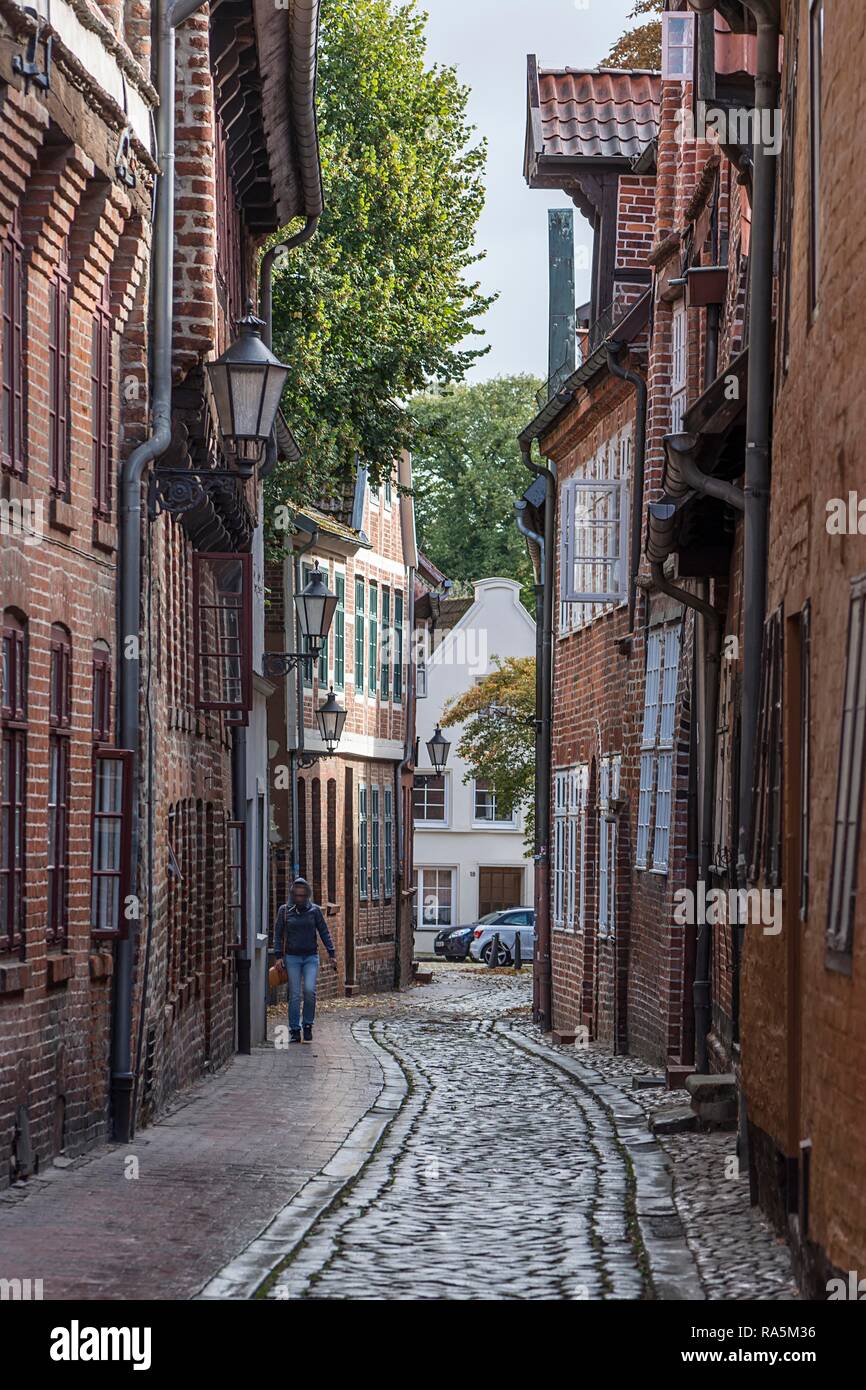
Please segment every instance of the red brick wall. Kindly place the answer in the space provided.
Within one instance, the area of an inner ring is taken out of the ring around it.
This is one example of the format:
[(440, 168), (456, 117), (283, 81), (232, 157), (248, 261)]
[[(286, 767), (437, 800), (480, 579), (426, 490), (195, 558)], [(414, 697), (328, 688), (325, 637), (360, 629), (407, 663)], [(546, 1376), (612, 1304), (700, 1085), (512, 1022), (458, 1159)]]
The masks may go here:
[[(864, 334), (858, 289), (866, 272), (866, 256), (860, 224), (864, 177), (863, 165), (851, 156), (849, 114), (866, 52), (866, 29), (860, 5), (839, 5), (825, 31), (821, 201), (823, 246), (817, 309), (813, 316), (809, 284), (809, 175), (808, 5), (792, 0), (786, 7), (786, 54), (794, 48), (794, 16), (799, 15), (799, 75), (794, 124), (794, 213), (791, 234), (790, 365), (779, 377), (774, 419), (768, 611), (783, 604), (789, 652), (792, 623), (809, 599), (812, 613), (809, 904), (806, 920), (799, 921), (797, 883), (798, 807), (785, 804), (784, 930), (778, 938), (747, 932), (743, 980), (743, 1070), (755, 1151), (765, 1160), (759, 1167), (761, 1198), (772, 1211), (781, 1207), (778, 1158), (798, 1159), (800, 1141), (812, 1142), (808, 1233), (800, 1220), (793, 1224), (811, 1297), (825, 1297), (825, 1262), (845, 1272), (866, 1266), (866, 1114), (862, 1101), (862, 1061), (866, 1044), (866, 850), (861, 830), (851, 973), (830, 969), (825, 947), (846, 656), (846, 634), (851, 578), (866, 572), (866, 538), (862, 534), (830, 535), (826, 507), (831, 498), (866, 497), (864, 397), (855, 368)], [(786, 779), (793, 777), (799, 754), (799, 726), (791, 711), (793, 691), (786, 687)]]
[[(44, 529), (35, 545), (12, 533), (0, 535), (0, 610), (13, 609), (27, 621), (29, 663), (26, 802), (25, 939), (21, 951), (0, 950), (0, 1187), (19, 1173), (45, 1166), (61, 1149), (74, 1155), (105, 1136), (113, 950), (91, 938), (92, 655), (95, 641), (106, 642), (115, 656), (116, 519), (94, 520), (90, 365), (91, 327), (95, 295), (111, 265), (112, 471), (144, 419), (135, 391), (146, 386), (146, 361), (135, 349), (145, 314), (150, 192), (146, 171), (131, 195), (111, 180), (117, 137), (93, 115), (83, 120), (84, 98), (56, 68), (45, 102), (0, 82), (0, 239), (6, 235), (13, 208), (19, 207), (24, 245), (26, 469), (23, 479), (0, 473), (0, 499), (42, 505)], [(50, 629), (62, 623), (71, 638), (71, 722), (69, 738), (68, 889), (65, 943), (46, 941)], [(50, 478), (48, 415), (49, 285), (66, 238), (69, 246), (70, 484), (68, 496), (53, 495)]]

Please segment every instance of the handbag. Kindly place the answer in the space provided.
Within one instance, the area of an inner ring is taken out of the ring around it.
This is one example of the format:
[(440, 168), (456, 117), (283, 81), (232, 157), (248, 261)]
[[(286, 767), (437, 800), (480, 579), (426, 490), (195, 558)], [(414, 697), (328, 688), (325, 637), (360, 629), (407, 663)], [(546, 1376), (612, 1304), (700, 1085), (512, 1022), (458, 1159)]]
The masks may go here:
[(275, 989), (288, 983), (288, 973), (284, 961), (279, 958), (270, 969), (268, 977), (269, 985), (270, 989)]

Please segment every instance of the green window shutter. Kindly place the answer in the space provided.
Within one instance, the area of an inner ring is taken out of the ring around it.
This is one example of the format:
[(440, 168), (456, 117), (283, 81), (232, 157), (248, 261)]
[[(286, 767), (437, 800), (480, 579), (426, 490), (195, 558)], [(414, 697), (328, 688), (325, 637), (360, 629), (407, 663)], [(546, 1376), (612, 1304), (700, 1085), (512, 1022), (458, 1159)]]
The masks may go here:
[(393, 665), (393, 697), (395, 702), (401, 703), (403, 692), (403, 593), (395, 590), (394, 597)]
[(337, 573), (335, 577), (335, 590), (338, 599), (338, 603), (334, 618), (334, 685), (336, 689), (343, 689), (345, 684), (345, 575)]
[(389, 588), (384, 588), (382, 592), (382, 629), (381, 652), (381, 676), (380, 687), (381, 699), (387, 702), (390, 698), (391, 667), (390, 656), (392, 636), (391, 632), (390, 619), (391, 592)]
[[(318, 669), (318, 680), (319, 686), (327, 688), (328, 684), (329, 654), (331, 637), (330, 639), (330, 633), (320, 650)], [(329, 579), (329, 573), (327, 565), (320, 565), (324, 580), (327, 586)]]
[(378, 640), (378, 584), (370, 581), (369, 590), (368, 649), (368, 692), (375, 696), (377, 692)]
[(356, 693), (360, 693), (364, 687), (365, 635), (365, 587), (363, 578), (358, 577), (355, 581), (355, 669), (354, 684)]
[[(301, 663), (303, 678), (303, 684), (308, 688), (312, 686), (312, 674), (311, 663), (305, 661)], [(302, 588), (305, 588), (310, 581), (312, 574), (312, 566), (308, 564), (302, 564), (301, 573), (301, 582)], [(302, 636), (298, 650), (306, 649), (306, 641)]]

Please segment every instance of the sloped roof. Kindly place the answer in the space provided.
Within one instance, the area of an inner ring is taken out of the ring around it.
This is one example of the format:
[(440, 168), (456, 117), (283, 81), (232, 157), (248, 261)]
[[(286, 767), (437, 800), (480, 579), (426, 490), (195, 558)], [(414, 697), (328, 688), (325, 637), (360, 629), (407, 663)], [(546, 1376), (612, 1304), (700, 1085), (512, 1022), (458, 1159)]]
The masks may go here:
[(540, 161), (551, 159), (633, 162), (658, 136), (661, 76), (649, 71), (624, 71), (608, 69), (539, 69), (534, 55), (528, 55), (527, 177), (531, 183)]

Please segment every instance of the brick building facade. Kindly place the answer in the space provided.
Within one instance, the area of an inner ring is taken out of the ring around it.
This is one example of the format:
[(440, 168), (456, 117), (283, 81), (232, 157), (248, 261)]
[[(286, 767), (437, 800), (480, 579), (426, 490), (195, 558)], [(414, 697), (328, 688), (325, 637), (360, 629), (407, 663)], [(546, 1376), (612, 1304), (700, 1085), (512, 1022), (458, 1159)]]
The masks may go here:
[[(316, 563), (339, 600), (327, 643), (311, 675), (292, 673), (269, 704), (273, 814), (271, 833), (271, 926), (298, 872), (311, 883), (314, 900), (323, 906), (337, 950), (338, 974), (322, 973), (321, 991), (351, 994), (391, 989), (410, 981), (412, 960), (411, 902), (412, 862), (411, 786), (414, 757), (414, 670), (410, 657), (412, 575), (417, 562), (412, 497), (400, 490), (411, 486), (411, 461), (403, 457), (391, 483), (373, 489), (360, 467), (354, 489), (345, 497), (302, 512), (284, 564), (270, 566), (267, 647), (274, 651), (298, 651), (294, 617), (295, 572), (302, 588)], [(332, 687), (348, 714), (337, 753), (326, 755), (314, 714)], [(298, 694), (303, 702), (302, 744), (298, 741)]]
[[(648, 74), (539, 72), (530, 58), (526, 173), (532, 185), (563, 188), (581, 210), (617, 168), (608, 221), (596, 216), (592, 327), (577, 336), (584, 358), (555, 388), (522, 440), (556, 464), (558, 550), (555, 561), (551, 842), (539, 860), (551, 911), (552, 1025), (567, 1037), (584, 1025), (591, 1035), (664, 1066), (672, 1086), (693, 1070), (730, 1075), (739, 1103), (739, 1154), (754, 1194), (792, 1243), (806, 1292), (825, 1298), (828, 1278), (860, 1267), (866, 1254), (863, 1108), (857, 1104), (861, 1026), (864, 721), (864, 596), (857, 395), (849, 367), (856, 348), (857, 200), (844, 125), (865, 31), (853, 4), (825, 17), (821, 0), (702, 6), (667, 0), (664, 25), (665, 73), (658, 88), (657, 130), (634, 111)], [(647, 329), (626, 306), (599, 318), (604, 266), (648, 271)], [(642, 381), (647, 397), (643, 486), (608, 488), (611, 440), (636, 436)], [(617, 550), (612, 502), (641, 509), (640, 541)], [(655, 197), (624, 212), (625, 152)], [(544, 530), (544, 496), (532, 485), (524, 497), (536, 536)], [(630, 558), (637, 584), (604, 595), (624, 554)], [(706, 139), (700, 120), (710, 111), (720, 139)]]
[[(124, 469), (155, 426), (155, 335), (153, 209), (161, 184), (153, 131), (159, 76), (151, 64), (151, 7), (57, 1), (48, 24), (11, 2), (0, 11), (2, 154), (0, 176), (2, 442), (0, 446), (3, 802), (0, 860), (0, 1182), (30, 1174), (60, 1151), (76, 1153), (117, 1128), (117, 1097), (134, 1123), (155, 1114), (180, 1087), (228, 1059), (239, 1040), (238, 1016), (265, 1013), (267, 821), (239, 770), (267, 793), (266, 699), (272, 688), (263, 675), (261, 480), (233, 469), (205, 407), (204, 364), (232, 340), (248, 297), (258, 303), (256, 254), (267, 234), (322, 211), (313, 104), (317, 5), (219, 1), (178, 22), (173, 140), (175, 193), (169, 260), (172, 269), (171, 440), (131, 494), (141, 512), (139, 565), (123, 567)], [(123, 740), (121, 694), (132, 660), (137, 673), (137, 728)], [(136, 632), (118, 627), (124, 588), (134, 581), (140, 597)], [(214, 636), (217, 624), (238, 636), (227, 657)], [(130, 1061), (118, 1074), (117, 1033), (125, 1035)]]
[[(115, 470), (120, 453), (141, 438), (146, 419), (146, 382), (143, 356), (154, 165), (149, 128), (155, 93), (139, 61), (137, 33), (118, 34), (116, 7), (90, 7), (84, 19), (64, 5), (62, 33), (54, 37), (49, 86), (14, 75), (32, 40), (35, 66), (46, 72), (46, 49), (31, 17), (12, 4), (0, 16), (3, 79), (0, 85), (0, 196), (2, 436), (0, 447), (0, 610), (2, 614), (2, 841), (0, 863), (0, 1184), (32, 1173), (59, 1150), (78, 1151), (105, 1135), (112, 991), (112, 879), (103, 878), (104, 895), (93, 893), (92, 780), (96, 767), (108, 778), (113, 761), (93, 755), (116, 745), (112, 676), (117, 653), (115, 604), (117, 557)], [(103, 869), (120, 866), (104, 856)]]

